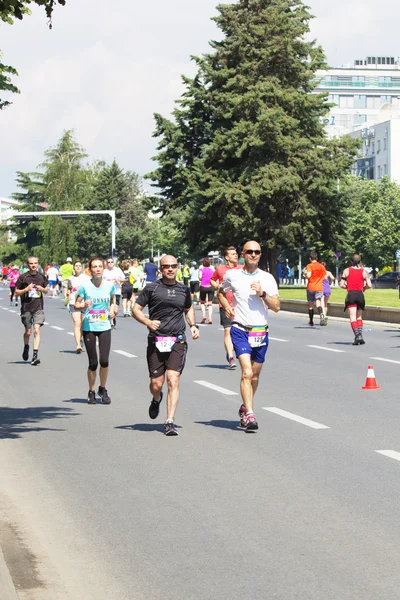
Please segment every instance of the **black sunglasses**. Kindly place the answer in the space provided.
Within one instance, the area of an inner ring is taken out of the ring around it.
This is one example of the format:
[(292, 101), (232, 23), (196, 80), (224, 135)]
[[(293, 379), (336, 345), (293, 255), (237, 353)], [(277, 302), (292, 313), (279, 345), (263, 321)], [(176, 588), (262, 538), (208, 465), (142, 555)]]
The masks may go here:
[(261, 252), (262, 251), (258, 250), (249, 249), (244, 252), (246, 255), (250, 255), (253, 254), (257, 255), (257, 256), (261, 254)]
[(178, 264), (164, 264), (160, 266), (162, 267), (160, 268), (166, 269), (170, 269), (168, 268), (174, 269), (178, 268)]

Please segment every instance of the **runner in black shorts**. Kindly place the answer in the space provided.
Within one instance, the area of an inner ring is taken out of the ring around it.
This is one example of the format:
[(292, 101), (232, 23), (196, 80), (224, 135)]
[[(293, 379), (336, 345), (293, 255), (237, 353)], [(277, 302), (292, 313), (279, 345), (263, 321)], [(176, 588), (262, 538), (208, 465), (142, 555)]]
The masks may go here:
[[(162, 389), (165, 379), (167, 380), (168, 393), (167, 398), (167, 418), (164, 425), (164, 433), (168, 436), (178, 435), (174, 422), (175, 414), (179, 400), (179, 380), (185, 364), (187, 348), (185, 333), (186, 326), (184, 316), (190, 327), (192, 338), (196, 340), (199, 336), (199, 331), (195, 321), (195, 315), (190, 296), (190, 291), (186, 286), (176, 281), (178, 266), (176, 258), (170, 255), (165, 255), (161, 260), (160, 267), (163, 279), (148, 284), (140, 294), (132, 310), (133, 317), (139, 322), (147, 326), (149, 330), (147, 353), (147, 361), (151, 380), (150, 391), (153, 397), (149, 409), (149, 417), (154, 420), (159, 414), (160, 404), (163, 396)], [(149, 319), (144, 315), (143, 310), (146, 305), (149, 310)]]
[(344, 270), (342, 276), (340, 283), (340, 287), (347, 289), (347, 293), (345, 301), (345, 310), (347, 309), (349, 313), (350, 323), (354, 336), (353, 346), (364, 345), (363, 332), (363, 325), (362, 312), (365, 308), (365, 303), (364, 290), (372, 287), (369, 275), (361, 265), (361, 258), (359, 254), (354, 254), (351, 259), (352, 265)]

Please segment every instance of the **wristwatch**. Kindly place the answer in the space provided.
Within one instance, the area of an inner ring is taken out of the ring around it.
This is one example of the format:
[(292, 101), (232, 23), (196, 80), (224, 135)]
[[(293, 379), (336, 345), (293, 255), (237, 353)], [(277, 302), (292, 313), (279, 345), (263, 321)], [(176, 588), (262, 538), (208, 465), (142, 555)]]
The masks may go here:
[(265, 298), (267, 294), (266, 293), (264, 290), (260, 296), (260, 298)]

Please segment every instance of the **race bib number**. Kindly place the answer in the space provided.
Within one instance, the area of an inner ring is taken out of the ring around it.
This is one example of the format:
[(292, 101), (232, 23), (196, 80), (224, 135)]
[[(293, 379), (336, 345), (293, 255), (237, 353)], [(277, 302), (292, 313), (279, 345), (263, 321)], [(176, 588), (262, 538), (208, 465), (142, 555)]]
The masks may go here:
[(28, 294), (29, 298), (37, 298), (41, 297), (41, 292), (35, 288), (29, 290)]
[(255, 348), (260, 347), (266, 345), (266, 339), (267, 331), (266, 327), (255, 327), (250, 330), (248, 334), (248, 339), (250, 347)]
[(104, 309), (102, 310), (90, 310), (88, 314), (88, 319), (89, 323), (93, 323), (93, 324), (105, 322), (107, 317), (106, 311)]
[(171, 337), (160, 336), (156, 337), (156, 348), (161, 352), (171, 352), (173, 346), (177, 340), (177, 338), (175, 337)]

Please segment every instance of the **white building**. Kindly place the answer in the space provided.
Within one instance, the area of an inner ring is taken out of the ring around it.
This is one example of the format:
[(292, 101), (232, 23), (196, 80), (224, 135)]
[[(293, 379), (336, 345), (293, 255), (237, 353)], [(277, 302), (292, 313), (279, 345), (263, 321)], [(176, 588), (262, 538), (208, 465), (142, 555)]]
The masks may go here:
[[(0, 225), (9, 224), (10, 221), (13, 215), (13, 212), (17, 212), (19, 203), (18, 201), (10, 199), (0, 197)], [(8, 236), (10, 241), (14, 241), (17, 237), (10, 231)]]
[(393, 57), (370, 56), (365, 59), (355, 60), (353, 66), (348, 65), (317, 72), (319, 83), (314, 93), (328, 92), (328, 99), (330, 103), (334, 104), (325, 120), (329, 137), (335, 137), (349, 133), (367, 125), (371, 126), (377, 122), (385, 120), (380, 113), (400, 109), (400, 60)]
[(357, 175), (379, 182), (383, 176), (388, 175), (391, 179), (400, 183), (400, 118), (394, 118), (374, 125), (370, 127), (361, 128), (350, 134), (352, 138), (361, 139), (363, 144), (359, 157), (354, 164), (352, 172)]

